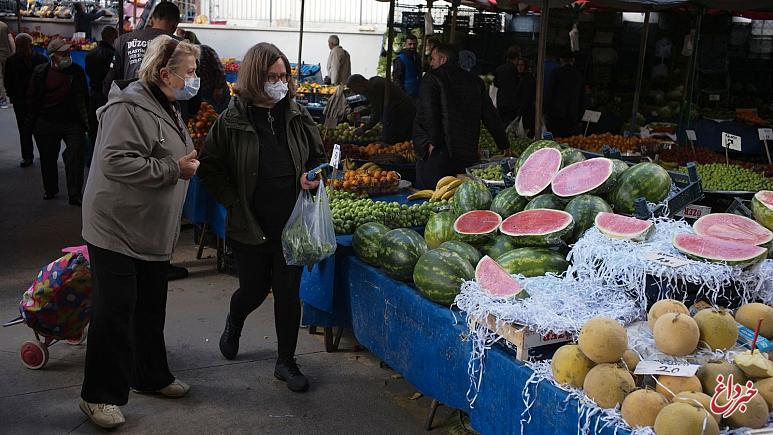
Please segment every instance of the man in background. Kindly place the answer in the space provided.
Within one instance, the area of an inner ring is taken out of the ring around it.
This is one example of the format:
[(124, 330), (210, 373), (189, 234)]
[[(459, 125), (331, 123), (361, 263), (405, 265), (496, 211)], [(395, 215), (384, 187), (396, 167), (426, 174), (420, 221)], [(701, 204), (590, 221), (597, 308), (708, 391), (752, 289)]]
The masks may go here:
[(409, 96), (415, 98), (419, 96), (419, 92), (421, 77), (421, 58), (417, 50), (418, 39), (413, 34), (409, 34), (405, 40), (402, 49), (393, 63), (393, 69), (392, 74), (394, 83)]
[(24, 125), (27, 117), (28, 107), (26, 99), (26, 94), (35, 66), (49, 62), (46, 57), (33, 51), (32, 45), (33, 39), (28, 33), (20, 33), (15, 37), (16, 53), (9, 57), (5, 65), (5, 69), (2, 74), (7, 91), (7, 95), (13, 105), (20, 137), (22, 159), (19, 167), (28, 167), (32, 165), (34, 156), (33, 147), (33, 132)]
[(348, 79), (347, 87), (354, 92), (367, 97), (370, 108), (370, 115), (368, 123), (358, 129), (357, 133), (361, 134), (371, 129), (379, 122), (383, 122), (383, 140), (388, 143), (396, 143), (411, 140), (413, 123), (416, 111), (413, 100), (408, 96), (393, 83), (389, 83), (390, 91), (388, 108), (384, 109), (385, 88), (387, 84), (386, 79), (377, 76), (367, 79), (363, 75), (355, 74)]
[(506, 126), (516, 118), (516, 103), (515, 99), (516, 89), (518, 88), (519, 80), (516, 64), (520, 56), (520, 48), (516, 46), (510, 46), (507, 51), (504, 63), (497, 68), (494, 73), (494, 85), (497, 89), (496, 100), (496, 107), (501, 119)]
[(96, 115), (96, 110), (107, 102), (107, 95), (104, 91), (104, 82), (110, 68), (115, 52), (114, 45), (115, 41), (118, 37), (118, 32), (114, 27), (106, 26), (101, 33), (101, 40), (96, 47), (87, 53), (85, 61), (85, 69), (90, 81), (89, 94), (89, 152), (86, 153), (86, 165), (89, 166), (90, 162), (91, 152), (94, 148), (96, 135), (98, 128), (98, 123)]
[(338, 35), (330, 35), (328, 39), (328, 46), (330, 51), (327, 63), (327, 68), (328, 78), (327, 76), (324, 82), (333, 85), (346, 84), (351, 74), (351, 69), (350, 56), (348, 52), (340, 46), (340, 41)]
[(574, 65), (574, 54), (568, 50), (560, 56), (561, 66), (553, 71), (550, 77), (550, 83), (546, 89), (544, 114), (547, 128), (555, 137), (567, 137), (573, 135), (581, 120), (584, 109), (584, 79), (582, 74)]

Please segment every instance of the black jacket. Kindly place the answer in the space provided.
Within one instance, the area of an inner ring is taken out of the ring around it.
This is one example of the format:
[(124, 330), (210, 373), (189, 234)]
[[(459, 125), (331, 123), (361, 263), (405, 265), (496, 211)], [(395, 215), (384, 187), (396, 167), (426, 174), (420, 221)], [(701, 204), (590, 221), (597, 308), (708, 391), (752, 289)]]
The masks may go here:
[[(82, 68), (78, 65), (74, 63), (62, 72), (72, 77), (70, 88), (70, 100), (74, 105), (73, 109), (80, 124), (84, 129), (88, 129), (88, 103), (89, 99), (85, 74)], [(32, 129), (40, 115), (40, 110), (44, 96), (46, 80), (51, 67), (50, 63), (47, 62), (34, 68), (27, 95), (27, 100), (28, 108), (26, 126)]]
[(510, 146), (501, 120), (493, 105), (483, 82), (480, 78), (462, 69), (456, 65), (446, 64), (427, 73), (422, 79), (413, 136), (414, 147), (418, 155), (422, 157), (426, 156), (429, 144), (447, 149), (450, 157), (459, 162), (475, 162), (479, 160), (479, 138), (481, 121), (491, 133), (500, 149), (505, 150)]
[(134, 31), (120, 36), (115, 43), (115, 51), (112, 66), (105, 79), (103, 85), (103, 93), (108, 96), (113, 81), (128, 80), (133, 79), (138, 77), (138, 72), (148, 45), (151, 40), (165, 33), (164, 31), (153, 28), (145, 28), (140, 30)]
[(26, 105), (26, 98), (27, 92), (34, 68), (39, 65), (48, 63), (46, 57), (38, 53), (34, 52), (30, 58), (24, 57), (17, 53), (9, 57), (6, 62), (3, 78), (8, 97), (13, 104), (22, 106)]
[(516, 67), (512, 62), (508, 61), (496, 68), (494, 75), (494, 84), (497, 88), (497, 108), (514, 107), (516, 106), (515, 99), (516, 90), (518, 87), (519, 79)]
[(560, 120), (565, 123), (572, 124), (576, 124), (580, 122), (584, 109), (584, 79), (582, 74), (579, 69), (571, 65), (563, 65), (552, 72), (550, 79), (550, 83), (546, 90), (544, 114), (548, 121), (556, 121)]
[(103, 87), (104, 81), (110, 69), (110, 67), (115, 51), (113, 46), (101, 40), (97, 47), (87, 53), (85, 61), (85, 69), (90, 81), (90, 89), (92, 93), (96, 93), (104, 95)]

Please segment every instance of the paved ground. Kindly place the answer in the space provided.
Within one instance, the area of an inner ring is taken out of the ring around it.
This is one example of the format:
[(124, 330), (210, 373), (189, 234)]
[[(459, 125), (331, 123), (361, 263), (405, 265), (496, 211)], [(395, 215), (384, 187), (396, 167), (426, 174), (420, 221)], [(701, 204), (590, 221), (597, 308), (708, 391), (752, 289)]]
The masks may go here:
[[(217, 346), (230, 294), (237, 284), (234, 278), (216, 273), (213, 259), (197, 261), (189, 229), (181, 237), (175, 262), (190, 268), (191, 278), (170, 283), (166, 333), (170, 365), (179, 378), (193, 384), (192, 395), (178, 400), (166, 400), (132, 394), (128, 405), (123, 408), (128, 422), (120, 431), (138, 433), (332, 433), (423, 433), (422, 422), (429, 405), (429, 398), (414, 399), (415, 389), (393, 372), (379, 367), (379, 361), (366, 351), (325, 354), (321, 338), (301, 329), (298, 353), (299, 361), (312, 383), (311, 392), (301, 395), (292, 393), (272, 376), (276, 342), (273, 326), (273, 309), (269, 301), (249, 318), (242, 337), (241, 353), (236, 361), (226, 361), (220, 355)], [(33, 168), (19, 169), (18, 137), (12, 110), (0, 110), (0, 259), (0, 320), (9, 320), (16, 316), (19, 299), (39, 267), (58, 257), (60, 248), (80, 243), (80, 209), (67, 205), (62, 167), (60, 179), (61, 199), (42, 201), (42, 186), (37, 158)], [(33, 371), (22, 367), (17, 351), (21, 343), (33, 337), (30, 329), (23, 325), (0, 329), (0, 433), (43, 433), (96, 432), (77, 408), (82, 375), (85, 347), (59, 343), (50, 349), (51, 360), (43, 370)], [(440, 426), (449, 416), (449, 410), (441, 408), (435, 423)], [(341, 346), (352, 348), (350, 340)]]

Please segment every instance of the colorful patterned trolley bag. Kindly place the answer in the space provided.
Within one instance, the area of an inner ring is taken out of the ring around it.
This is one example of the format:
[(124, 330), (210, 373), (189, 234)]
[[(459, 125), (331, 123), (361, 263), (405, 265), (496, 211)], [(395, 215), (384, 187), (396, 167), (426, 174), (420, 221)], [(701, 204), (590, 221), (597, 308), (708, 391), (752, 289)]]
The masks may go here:
[(24, 294), (19, 308), (24, 321), (28, 326), (41, 335), (55, 339), (66, 339), (79, 336), (90, 320), (92, 280), (88, 261), (81, 252), (70, 252), (41, 269), (31, 286)]

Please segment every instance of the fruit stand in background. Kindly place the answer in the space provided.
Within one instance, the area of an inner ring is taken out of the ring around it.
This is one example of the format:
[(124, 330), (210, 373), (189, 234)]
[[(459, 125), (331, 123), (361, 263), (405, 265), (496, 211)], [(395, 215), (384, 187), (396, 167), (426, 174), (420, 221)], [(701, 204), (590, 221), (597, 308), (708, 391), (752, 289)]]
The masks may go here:
[(193, 140), (196, 151), (200, 151), (208, 134), (210, 129), (218, 117), (218, 115), (213, 106), (203, 101), (195, 117), (188, 120), (187, 127)]

